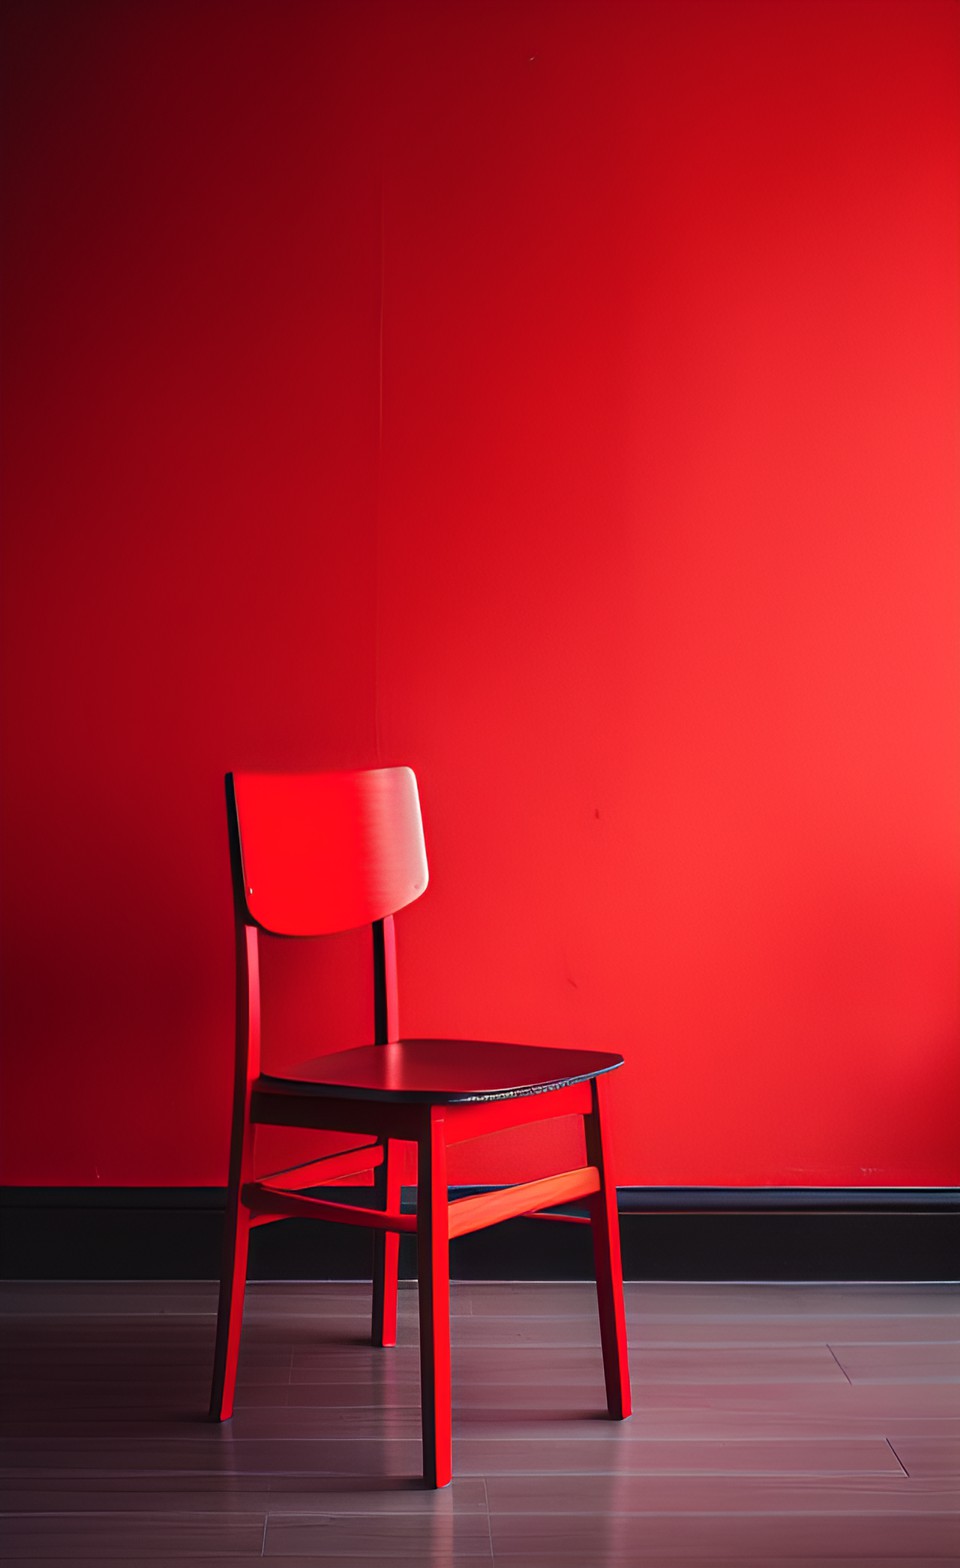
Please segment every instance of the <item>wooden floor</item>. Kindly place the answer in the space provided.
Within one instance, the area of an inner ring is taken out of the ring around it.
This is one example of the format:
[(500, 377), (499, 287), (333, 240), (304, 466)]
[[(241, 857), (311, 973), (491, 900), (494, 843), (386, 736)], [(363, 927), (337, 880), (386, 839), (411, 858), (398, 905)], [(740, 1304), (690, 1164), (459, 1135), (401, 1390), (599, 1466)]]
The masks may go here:
[(380, 1352), (366, 1344), (369, 1289), (349, 1284), (250, 1286), (236, 1417), (221, 1428), (203, 1420), (213, 1345), (215, 1293), (207, 1284), (4, 1285), (3, 1561), (7, 1564), (207, 1565), (222, 1568), (275, 1558), (292, 1568), (381, 1568), (385, 1563), (532, 1568), (642, 1564), (880, 1565), (897, 1568), (960, 1562), (960, 1354), (957, 1289), (934, 1286), (771, 1286), (636, 1284), (627, 1287), (636, 1416), (622, 1425), (605, 1419), (595, 1306), (588, 1285), (460, 1285), (454, 1287), (454, 1485), (443, 1493), (427, 1493), (416, 1479), (420, 1462), (415, 1291), (403, 1289), (401, 1346)]

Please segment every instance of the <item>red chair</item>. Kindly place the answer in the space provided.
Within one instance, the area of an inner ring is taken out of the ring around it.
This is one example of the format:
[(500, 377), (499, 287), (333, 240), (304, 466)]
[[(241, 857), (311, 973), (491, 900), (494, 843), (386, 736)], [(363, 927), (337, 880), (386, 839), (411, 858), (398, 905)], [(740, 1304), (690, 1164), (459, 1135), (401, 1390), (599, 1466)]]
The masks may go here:
[[(396, 1344), (398, 1237), (406, 1231), (417, 1235), (424, 1478), (430, 1487), (451, 1481), (449, 1239), (502, 1220), (585, 1199), (592, 1228), (607, 1405), (611, 1417), (623, 1420), (631, 1411), (615, 1183), (610, 1170), (606, 1074), (623, 1064), (618, 1054), (473, 1041), (399, 1039), (394, 914), (423, 893), (428, 877), (416, 780), (408, 768), (306, 775), (235, 774), (226, 779), (237, 937), (237, 1050), (231, 1165), (211, 1407), (212, 1419), (227, 1420), (232, 1413), (251, 1227), (288, 1217), (311, 1217), (370, 1228), (374, 1234), (373, 1343)], [(373, 933), (374, 1044), (315, 1057), (283, 1077), (261, 1071), (258, 933), (311, 938), (368, 924)], [(447, 1146), (481, 1134), (571, 1113), (584, 1116), (587, 1166), (505, 1189), (448, 1201)], [(254, 1130), (264, 1124), (346, 1132), (362, 1139), (357, 1148), (274, 1175), (254, 1177)], [(308, 1196), (303, 1189), (375, 1169), (374, 1209)], [(398, 1143), (415, 1142), (418, 1153), (417, 1214), (401, 1212)]]

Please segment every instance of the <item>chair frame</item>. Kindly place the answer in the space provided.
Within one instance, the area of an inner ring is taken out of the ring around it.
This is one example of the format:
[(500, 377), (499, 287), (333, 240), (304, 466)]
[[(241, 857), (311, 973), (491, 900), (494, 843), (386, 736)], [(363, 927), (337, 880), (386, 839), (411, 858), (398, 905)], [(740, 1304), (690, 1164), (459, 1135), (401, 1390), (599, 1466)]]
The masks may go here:
[[(407, 1233), (417, 1237), (424, 1483), (444, 1487), (452, 1476), (449, 1241), (455, 1237), (521, 1215), (591, 1225), (607, 1405), (611, 1418), (626, 1419), (631, 1409), (616, 1191), (611, 1170), (606, 1070), (533, 1093), (455, 1101), (370, 1098), (361, 1090), (333, 1095), (297, 1092), (294, 1083), (261, 1079), (259, 926), (247, 910), (244, 894), (239, 822), (232, 775), (226, 776), (236, 927), (236, 1064), (228, 1196), (210, 1415), (219, 1422), (230, 1418), (233, 1408), (251, 1228), (289, 1217), (310, 1217), (368, 1228), (374, 1232), (372, 1342), (385, 1347), (396, 1344), (399, 1235)], [(577, 1170), (450, 1201), (447, 1180), (447, 1147), (485, 1133), (572, 1113), (583, 1117), (587, 1164)], [(257, 1178), (254, 1171), (254, 1137), (258, 1124), (355, 1133), (367, 1140), (358, 1147)], [(396, 945), (393, 914), (372, 922), (375, 1044), (399, 1042)], [(304, 1189), (373, 1170), (373, 1208), (307, 1196)], [(414, 1142), (418, 1152), (418, 1201), (415, 1215), (401, 1210), (401, 1147)], [(542, 1212), (576, 1200), (585, 1200), (589, 1218)]]

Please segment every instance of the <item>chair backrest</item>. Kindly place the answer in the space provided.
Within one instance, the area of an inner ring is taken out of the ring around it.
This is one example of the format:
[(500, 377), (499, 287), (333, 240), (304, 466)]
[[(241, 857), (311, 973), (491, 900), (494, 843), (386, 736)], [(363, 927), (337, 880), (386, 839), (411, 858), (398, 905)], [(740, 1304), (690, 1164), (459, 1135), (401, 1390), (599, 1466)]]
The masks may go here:
[(237, 906), (244, 917), (270, 934), (291, 936), (319, 936), (379, 921), (415, 900), (426, 889), (428, 874), (416, 778), (410, 768), (400, 767), (355, 772), (287, 775), (255, 773), (229, 774), (226, 779)]

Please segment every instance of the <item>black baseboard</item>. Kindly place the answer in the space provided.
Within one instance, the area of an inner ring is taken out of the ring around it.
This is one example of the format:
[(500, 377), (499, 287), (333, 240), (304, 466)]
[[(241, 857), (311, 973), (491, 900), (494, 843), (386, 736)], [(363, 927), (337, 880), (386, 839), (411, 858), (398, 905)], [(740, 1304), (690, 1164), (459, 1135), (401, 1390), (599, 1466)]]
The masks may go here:
[[(960, 1193), (955, 1189), (808, 1189), (626, 1188), (619, 1190), (625, 1277), (632, 1280), (953, 1281), (960, 1275)], [(218, 1274), (224, 1203), (223, 1189), (150, 1189), (0, 1188), (0, 1279), (212, 1279)], [(521, 1218), (456, 1240), (451, 1247), (451, 1275), (463, 1279), (592, 1279), (589, 1228)], [(320, 1222), (291, 1220), (256, 1230), (251, 1239), (251, 1279), (362, 1279), (370, 1276), (371, 1233)], [(415, 1244), (404, 1236), (400, 1262), (404, 1278), (415, 1276)], [(340, 1201), (370, 1203), (370, 1188), (335, 1190)]]

